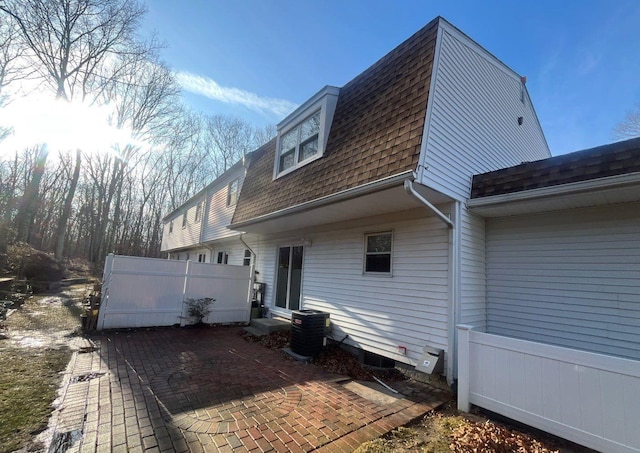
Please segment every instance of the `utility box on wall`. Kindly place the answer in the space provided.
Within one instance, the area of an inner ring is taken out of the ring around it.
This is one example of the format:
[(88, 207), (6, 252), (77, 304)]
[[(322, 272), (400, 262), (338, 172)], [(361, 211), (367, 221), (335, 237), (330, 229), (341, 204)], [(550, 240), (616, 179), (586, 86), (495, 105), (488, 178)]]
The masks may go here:
[(428, 374), (441, 374), (444, 369), (444, 350), (435, 348), (426, 345), (423, 349), (423, 353), (416, 366), (416, 370)]

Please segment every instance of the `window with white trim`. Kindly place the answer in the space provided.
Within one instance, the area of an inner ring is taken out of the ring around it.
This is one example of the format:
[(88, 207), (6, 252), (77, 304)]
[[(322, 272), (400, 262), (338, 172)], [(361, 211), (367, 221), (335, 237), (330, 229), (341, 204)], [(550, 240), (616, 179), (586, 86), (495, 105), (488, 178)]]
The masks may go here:
[(337, 103), (340, 88), (327, 86), (314, 95), (279, 123), (277, 127), (278, 132), (274, 163), (273, 178), (276, 179), (289, 173), (322, 157), (326, 146), (330, 129)]
[(173, 220), (171, 220), (169, 224), (169, 233), (170, 235), (173, 231)]
[(195, 222), (199, 222), (201, 220), (202, 214), (202, 207), (203, 203), (201, 202), (199, 202), (196, 207), (195, 218)]
[(364, 272), (367, 274), (380, 274), (391, 275), (392, 267), (392, 254), (393, 236), (391, 231), (384, 232), (365, 234), (365, 243)]
[(298, 165), (308, 159), (314, 156), (318, 153), (318, 141), (320, 126), (320, 111), (318, 111), (298, 125), (281, 136), (279, 143), (278, 162), (278, 171), (282, 172)]
[(228, 189), (227, 202), (227, 206), (230, 206), (236, 204), (238, 198), (239, 184), (239, 178), (237, 178), (228, 184)]
[(243, 264), (245, 266), (249, 266), (251, 263), (251, 252), (249, 249), (245, 249), (244, 253)]
[(217, 253), (217, 261), (216, 259), (217, 264), (228, 264), (228, 253), (222, 251)]
[(198, 254), (198, 262), (201, 263), (205, 263), (206, 261), (206, 254)]
[(187, 224), (187, 214), (186, 210), (183, 214), (182, 219), (182, 227), (183, 229), (186, 228)]

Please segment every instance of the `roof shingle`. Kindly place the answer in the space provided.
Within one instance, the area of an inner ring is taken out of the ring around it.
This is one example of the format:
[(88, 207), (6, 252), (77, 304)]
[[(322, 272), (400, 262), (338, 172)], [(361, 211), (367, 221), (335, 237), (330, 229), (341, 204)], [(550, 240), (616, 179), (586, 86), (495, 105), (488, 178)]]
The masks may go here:
[(324, 156), (285, 176), (272, 181), (275, 153), (275, 139), (256, 151), (249, 167), (232, 223), (247, 221), (264, 215), (410, 170), (415, 170), (418, 163), (431, 77), (439, 19), (436, 18), (372, 66), (341, 88)]
[(505, 194), (546, 187), (619, 175), (640, 172), (640, 138), (628, 140), (532, 162), (524, 163), (519, 165), (473, 176), (471, 198), (479, 198)]

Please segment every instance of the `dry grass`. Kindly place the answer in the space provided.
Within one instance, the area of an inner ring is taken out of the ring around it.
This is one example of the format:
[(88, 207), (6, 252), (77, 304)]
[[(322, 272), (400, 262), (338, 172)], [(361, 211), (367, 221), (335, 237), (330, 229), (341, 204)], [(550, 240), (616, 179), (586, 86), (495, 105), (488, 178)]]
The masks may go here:
[(33, 449), (38, 447), (34, 442), (34, 437), (46, 427), (61, 379), (61, 373), (65, 368), (72, 354), (67, 345), (69, 340), (79, 332), (81, 307), (78, 302), (84, 294), (83, 288), (79, 288), (58, 294), (35, 296), (31, 297), (6, 320), (0, 341), (0, 453), (10, 452), (22, 448)]
[(592, 452), (588, 449), (541, 432), (524, 430), (493, 421), (481, 415), (457, 413), (455, 402), (451, 401), (439, 410), (427, 414), (423, 419), (392, 431), (386, 435), (363, 444), (354, 452), (359, 453), (396, 453), (405, 452), (428, 453), (465, 453), (469, 452), (482, 453), (549, 453), (556, 452), (569, 453)]
[(51, 405), (57, 394), (57, 389), (61, 379), (60, 372), (64, 370), (71, 355), (69, 348), (53, 349), (38, 349), (18, 347), (13, 347), (0, 349), (0, 452), (5, 453), (33, 444), (33, 437), (47, 427), (47, 421), (52, 409)]

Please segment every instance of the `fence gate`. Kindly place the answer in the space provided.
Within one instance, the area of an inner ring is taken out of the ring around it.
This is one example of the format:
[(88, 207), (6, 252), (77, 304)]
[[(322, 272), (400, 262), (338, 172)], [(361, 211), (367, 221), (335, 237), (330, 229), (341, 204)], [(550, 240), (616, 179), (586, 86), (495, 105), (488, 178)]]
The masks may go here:
[(103, 277), (102, 296), (97, 329), (162, 326), (167, 326), (176, 324), (185, 325), (191, 322), (186, 316), (184, 301), (190, 298), (197, 299), (207, 297), (215, 299), (211, 314), (203, 321), (207, 323), (245, 323), (250, 321), (250, 303), (249, 290), (251, 286), (250, 266), (238, 266), (218, 264), (209, 264), (184, 261), (110, 255), (106, 259)]

